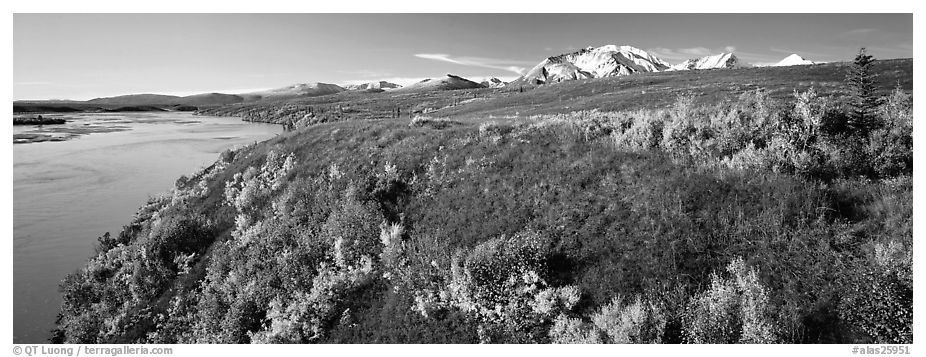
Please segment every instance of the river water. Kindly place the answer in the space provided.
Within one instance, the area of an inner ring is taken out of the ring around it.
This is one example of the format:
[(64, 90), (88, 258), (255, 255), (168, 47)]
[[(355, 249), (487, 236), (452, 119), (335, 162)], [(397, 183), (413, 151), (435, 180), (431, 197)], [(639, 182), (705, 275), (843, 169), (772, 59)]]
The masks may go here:
[(105, 232), (118, 233), (148, 197), (171, 189), (179, 176), (192, 173), (214, 162), (223, 150), (270, 138), (283, 131), (279, 125), (249, 123), (236, 118), (199, 117), (186, 113), (120, 113), (66, 115), (70, 120), (66, 125), (38, 127), (14, 127), (13, 132), (21, 137), (36, 133), (53, 137), (71, 137), (67, 140), (13, 144), (14, 300), (14, 343), (42, 343), (47, 341), (61, 302), (58, 284), (68, 274), (81, 267), (91, 254), (97, 238)]

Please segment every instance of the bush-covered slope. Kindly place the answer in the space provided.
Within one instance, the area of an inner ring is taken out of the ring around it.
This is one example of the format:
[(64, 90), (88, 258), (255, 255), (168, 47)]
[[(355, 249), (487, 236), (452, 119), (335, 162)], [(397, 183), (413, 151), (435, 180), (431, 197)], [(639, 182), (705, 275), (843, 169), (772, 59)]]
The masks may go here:
[[(390, 91), (375, 93), (341, 92), (336, 94), (277, 102), (242, 103), (219, 107), (201, 109), (200, 114), (239, 117), (251, 121), (278, 123), (293, 123), (302, 126), (324, 122), (389, 118), (423, 115), (452, 118), (456, 120), (563, 113), (585, 110), (616, 111), (661, 108), (671, 106), (679, 95), (697, 94), (699, 103), (711, 104), (734, 98), (742, 93), (762, 89), (773, 98), (781, 100), (790, 98), (795, 90), (802, 92), (812, 88), (822, 96), (842, 96), (846, 94), (844, 82), (850, 62), (831, 63), (802, 66), (641, 73), (617, 77), (570, 81), (542, 86), (510, 86), (500, 89), (471, 89), (416, 92)], [(894, 88), (899, 87), (908, 91), (912, 91), (912, 59), (894, 59), (875, 61), (871, 70), (877, 74), (875, 85), (879, 95), (886, 95)]]
[(912, 342), (912, 99), (898, 90), (879, 109), (880, 128), (861, 135), (848, 124), (839, 107), (809, 91), (779, 101), (758, 90), (716, 104), (700, 105), (695, 97), (677, 97), (669, 109), (544, 115), (496, 122), (419, 118), (326, 123), (283, 134), (275, 139), (226, 153), (210, 168), (178, 181), (176, 190), (145, 205), (120, 235), (100, 237), (99, 254), (62, 284), (65, 301), (54, 340), (70, 342), (272, 342), (638, 342), (797, 342)]

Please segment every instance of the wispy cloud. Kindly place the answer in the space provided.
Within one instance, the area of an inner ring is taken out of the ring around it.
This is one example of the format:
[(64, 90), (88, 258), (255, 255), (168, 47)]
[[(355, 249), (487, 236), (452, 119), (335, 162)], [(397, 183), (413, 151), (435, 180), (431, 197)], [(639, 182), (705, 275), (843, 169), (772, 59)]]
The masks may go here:
[(453, 57), (447, 54), (436, 54), (423, 53), (413, 55), (419, 58), (452, 63), (460, 65), (487, 68), (509, 71), (519, 75), (523, 74), (526, 68), (521, 66), (529, 64), (529, 62), (504, 59), (497, 59), (481, 57)]
[(712, 49), (701, 46), (696, 47), (674, 49), (662, 47), (658, 47), (647, 49), (647, 51), (655, 54), (661, 58), (672, 61), (681, 61), (689, 59), (707, 56), (724, 52), (735, 52), (736, 48), (733, 46), (727, 46), (721, 49)]
[(871, 28), (858, 28), (860, 29), (855, 29), (847, 31), (842, 34), (845, 36), (852, 36), (867, 35), (872, 34), (879, 31), (879, 30)]
[(684, 48), (678, 49), (678, 52), (685, 54), (697, 56), (706, 56), (711, 54), (711, 50), (707, 48), (703, 47), (694, 47), (692, 48)]
[(701, 46), (697, 47), (672, 49), (663, 47), (659, 47), (647, 49), (647, 51), (655, 54), (665, 60), (678, 62), (694, 58), (720, 54), (721, 53), (733, 53), (740, 59), (754, 63), (760, 63), (767, 62), (774, 63), (778, 60), (767, 54), (756, 53), (738, 50), (737, 46), (728, 45), (721, 48), (713, 49)]
[(910, 34), (887, 31), (882, 29), (866, 28), (860, 28), (843, 32), (839, 35), (839, 39), (848, 43), (846, 44), (871, 46), (876, 45), (887, 45), (901, 43), (908, 43), (912, 41)]
[(510, 82), (515, 80), (521, 76), (485, 76), (483, 77), (472, 77), (466, 78), (475, 82), (480, 83), (486, 81), (492, 78), (497, 78), (502, 81), (506, 82)]
[(335, 72), (366, 78), (370, 78), (381, 77), (392, 76), (392, 73), (372, 70), (364, 70), (339, 70)]

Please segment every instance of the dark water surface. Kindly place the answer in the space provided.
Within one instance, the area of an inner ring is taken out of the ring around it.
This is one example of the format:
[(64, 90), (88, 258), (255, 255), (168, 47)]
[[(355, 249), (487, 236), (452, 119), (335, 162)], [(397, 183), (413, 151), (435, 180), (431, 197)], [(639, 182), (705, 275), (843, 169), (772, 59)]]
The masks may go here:
[(92, 252), (97, 237), (106, 232), (117, 234), (149, 196), (169, 190), (179, 176), (192, 173), (214, 162), (221, 151), (270, 138), (283, 131), (279, 125), (247, 123), (236, 118), (199, 117), (186, 113), (121, 113), (117, 114), (87, 114), (67, 115), (71, 121), (64, 125), (37, 127), (14, 127), (14, 134), (39, 134), (68, 137), (65, 141), (13, 144), (14, 206), (14, 343), (43, 343), (49, 337), (61, 300), (57, 287), (63, 278), (83, 265)]

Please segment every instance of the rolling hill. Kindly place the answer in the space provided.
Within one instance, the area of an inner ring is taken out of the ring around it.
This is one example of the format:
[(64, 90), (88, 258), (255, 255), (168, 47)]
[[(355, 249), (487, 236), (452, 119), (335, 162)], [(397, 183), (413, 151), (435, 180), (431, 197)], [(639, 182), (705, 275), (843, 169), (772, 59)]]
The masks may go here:
[(318, 82), (313, 82), (309, 83), (301, 83), (279, 88), (256, 92), (240, 94), (246, 101), (265, 100), (271, 100), (276, 101), (304, 97), (310, 97), (327, 95), (346, 91), (346, 89), (338, 85)]
[[(571, 81), (539, 86), (511, 84), (501, 89), (479, 88), (439, 91), (413, 91), (397, 90), (380, 93), (364, 93), (346, 92), (317, 97), (300, 98), (286, 101), (284, 106), (269, 103), (253, 102), (203, 109), (203, 114), (239, 116), (255, 121), (278, 122), (303, 119), (308, 113), (317, 113), (316, 118), (328, 118), (332, 120), (375, 119), (393, 117), (397, 108), (402, 116), (426, 114), (430, 116), (460, 119), (515, 116), (523, 117), (537, 114), (566, 113), (582, 110), (612, 111), (668, 107), (681, 95), (694, 93), (701, 103), (714, 103), (745, 92), (763, 89), (772, 97), (782, 99), (793, 97), (794, 91), (805, 91), (811, 87), (822, 95), (844, 95), (846, 91), (844, 79), (848, 64), (843, 61), (809, 66), (743, 68), (703, 71), (671, 71)], [(912, 59), (896, 59), (875, 61), (873, 71), (879, 74), (876, 78), (876, 87), (878, 95), (885, 95), (898, 85), (905, 90), (912, 90)]]
[(222, 152), (214, 164), (179, 180), (168, 194), (151, 197), (119, 234), (101, 236), (93, 258), (61, 284), (64, 300), (53, 341), (71, 343), (912, 343), (913, 315), (912, 60), (876, 61), (876, 95), (885, 98), (875, 114), (883, 126), (868, 131), (847, 120), (847, 110), (834, 104), (845, 98), (845, 64), (650, 73), (571, 81), (531, 88), (366, 92), (349, 91), (320, 96), (233, 104), (199, 112), (276, 122), (295, 118), (305, 123), (264, 142)]
[(451, 74), (447, 74), (445, 77), (433, 79), (426, 79), (395, 90), (393, 92), (406, 92), (425, 91), (448, 90), (482, 88), (480, 84), (462, 77)]

